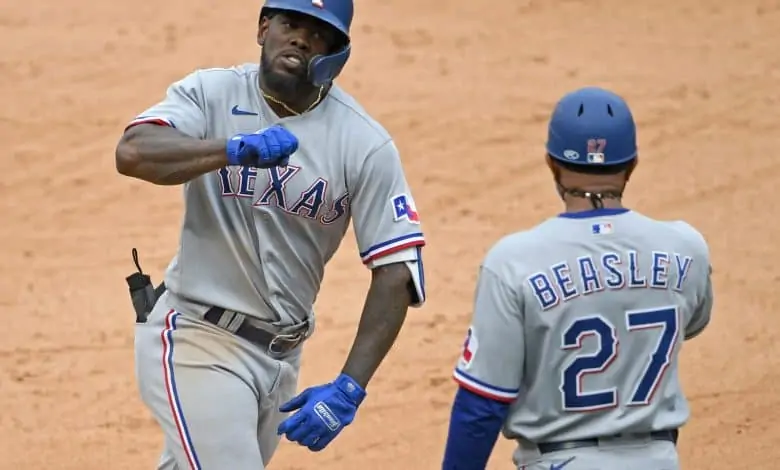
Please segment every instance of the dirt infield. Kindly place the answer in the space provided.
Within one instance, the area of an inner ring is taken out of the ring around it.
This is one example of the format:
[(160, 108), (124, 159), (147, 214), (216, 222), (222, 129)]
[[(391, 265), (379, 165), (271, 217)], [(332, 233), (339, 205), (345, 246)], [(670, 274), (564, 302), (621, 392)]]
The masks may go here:
[[(683, 350), (683, 382), (694, 412), (680, 443), (685, 468), (719, 470), (770, 468), (779, 462), (780, 340), (772, 315), (780, 310), (776, 205), (762, 205), (780, 178), (778, 118), (780, 114), (780, 9), (776, 1), (501, 0), (486, 2), (459, 0), (359, 0), (354, 27), (354, 53), (340, 81), (396, 136), (427, 232), (426, 265), (430, 300), (423, 310), (413, 311), (396, 348), (379, 372), (356, 422), (327, 450), (318, 455), (284, 442), (271, 467), (277, 469), (435, 469), (439, 464), (454, 386), (449, 377), (468, 322), (475, 272), (484, 250), (501, 234), (527, 227), (560, 209), (542, 158), (545, 123), (554, 101), (565, 91), (586, 84), (607, 85), (624, 95), (633, 106), (639, 125), (641, 162), (626, 203), (655, 217), (688, 219), (706, 235), (713, 253), (717, 306), (710, 330)], [(5, 2), (0, 5), (0, 75), (0, 140), (3, 146), (0, 306), (4, 307), (0, 349), (0, 469), (134, 470), (154, 468), (162, 437), (138, 399), (133, 376), (132, 315), (123, 277), (131, 272), (130, 249), (138, 246), (148, 271), (158, 280), (177, 245), (181, 211), (180, 188), (156, 187), (118, 176), (114, 169), (113, 148), (126, 121), (161, 97), (167, 84), (197, 67), (257, 61), (255, 3), (236, 0), (109, 2), (66, 0), (58, 2)], [(331, 379), (341, 366), (354, 331), (368, 279), (350, 234), (330, 266), (318, 305), (319, 329), (306, 350), (301, 387)], [(509, 442), (499, 443), (489, 468), (511, 468)]]

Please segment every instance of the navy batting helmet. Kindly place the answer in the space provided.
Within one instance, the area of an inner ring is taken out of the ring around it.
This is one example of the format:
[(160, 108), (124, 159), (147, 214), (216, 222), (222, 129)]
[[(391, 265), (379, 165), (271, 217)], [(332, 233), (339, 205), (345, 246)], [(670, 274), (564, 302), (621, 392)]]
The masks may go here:
[(278, 10), (295, 12), (303, 14), (319, 19), (332, 26), (344, 36), (345, 42), (344, 47), (329, 55), (320, 55), (313, 58), (310, 62), (308, 68), (309, 79), (316, 87), (329, 83), (339, 75), (349, 58), (351, 46), (349, 31), (354, 13), (353, 0), (266, 0), (261, 10), (261, 16), (265, 16), (271, 10)]
[(548, 129), (547, 152), (552, 158), (572, 165), (605, 166), (617, 165), (629, 162), (637, 156), (636, 127), (632, 114), (627, 104), (621, 97), (610, 91), (596, 87), (586, 87), (566, 94), (557, 104), (550, 120)]

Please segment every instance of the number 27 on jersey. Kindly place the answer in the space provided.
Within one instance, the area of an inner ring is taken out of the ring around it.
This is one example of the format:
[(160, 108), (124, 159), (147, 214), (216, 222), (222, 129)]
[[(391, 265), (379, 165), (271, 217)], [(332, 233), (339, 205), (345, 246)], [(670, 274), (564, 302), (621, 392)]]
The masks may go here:
[[(608, 319), (601, 315), (592, 315), (574, 320), (564, 332), (562, 348), (566, 350), (577, 350), (581, 348), (581, 342), (585, 337), (596, 336), (598, 347), (595, 353), (578, 355), (562, 370), (560, 390), (565, 411), (593, 411), (611, 408), (618, 405), (618, 391), (617, 387), (596, 391), (583, 391), (583, 380), (586, 375), (603, 373), (609, 369), (618, 357), (618, 340), (617, 329)], [(627, 405), (640, 406), (648, 405), (662, 380), (664, 373), (671, 362), (679, 334), (679, 316), (677, 307), (672, 306), (654, 309), (626, 312), (625, 318), (628, 335), (640, 330), (655, 329), (658, 333), (658, 339), (654, 349), (648, 357), (624, 358), (644, 369), (638, 381), (629, 392)]]

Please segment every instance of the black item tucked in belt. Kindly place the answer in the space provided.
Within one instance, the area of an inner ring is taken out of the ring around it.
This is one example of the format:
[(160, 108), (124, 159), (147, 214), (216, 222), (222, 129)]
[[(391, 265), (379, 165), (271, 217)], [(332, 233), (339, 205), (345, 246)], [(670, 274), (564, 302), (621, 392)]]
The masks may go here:
[[(542, 443), (536, 444), (541, 454), (586, 447), (596, 447), (605, 439), (614, 439), (622, 437), (629, 437), (630, 435), (620, 436), (622, 435), (615, 435), (613, 436), (605, 436), (602, 439), (596, 438), (557, 442)], [(643, 435), (648, 437), (652, 440), (670, 441), (676, 444), (678, 437), (678, 429), (672, 430), (651, 432)], [(637, 434), (637, 438), (641, 438), (642, 434)]]
[(241, 315), (240, 324), (236, 327), (229, 322), (232, 327), (228, 329), (221, 326), (220, 322), (223, 316), (226, 312), (226, 309), (213, 307), (204, 314), (204, 319), (215, 326), (225, 329), (248, 341), (264, 348), (272, 355), (279, 355), (284, 354), (292, 350), (302, 343), (307, 337), (308, 324), (302, 324), (300, 330), (294, 332), (289, 334), (276, 334), (253, 325), (245, 315), (236, 313), (236, 315)]

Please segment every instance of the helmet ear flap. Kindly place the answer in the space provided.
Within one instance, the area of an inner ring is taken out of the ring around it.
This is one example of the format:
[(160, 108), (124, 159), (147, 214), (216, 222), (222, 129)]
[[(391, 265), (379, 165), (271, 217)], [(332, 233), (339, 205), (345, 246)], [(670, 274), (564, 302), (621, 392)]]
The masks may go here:
[(349, 43), (341, 50), (333, 54), (325, 56), (319, 56), (315, 57), (310, 61), (308, 74), (310, 80), (314, 86), (323, 86), (329, 83), (340, 74), (346, 63), (351, 53), (351, 44)]

